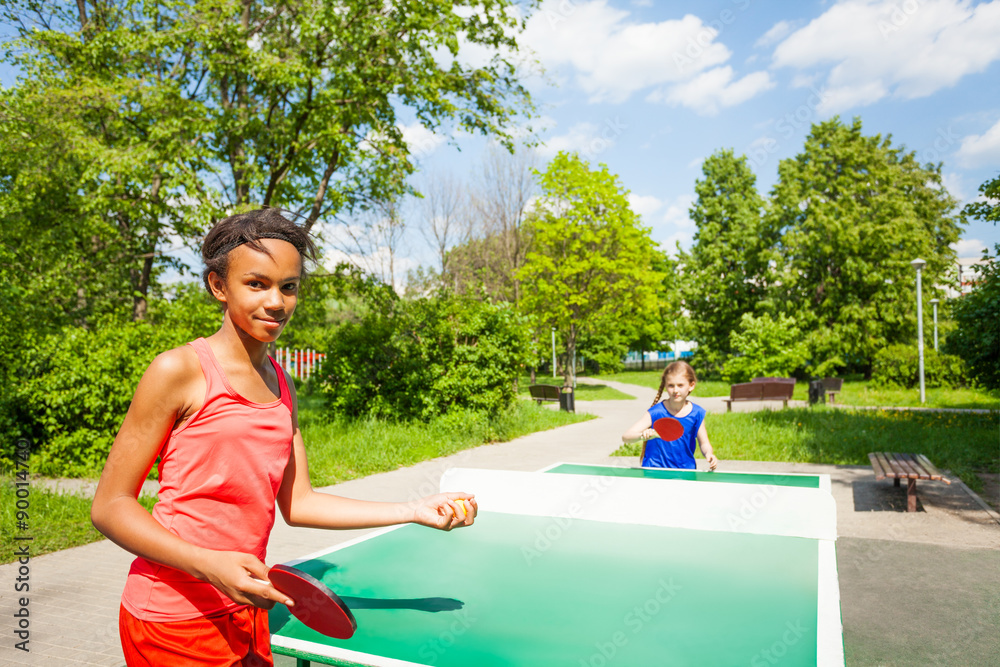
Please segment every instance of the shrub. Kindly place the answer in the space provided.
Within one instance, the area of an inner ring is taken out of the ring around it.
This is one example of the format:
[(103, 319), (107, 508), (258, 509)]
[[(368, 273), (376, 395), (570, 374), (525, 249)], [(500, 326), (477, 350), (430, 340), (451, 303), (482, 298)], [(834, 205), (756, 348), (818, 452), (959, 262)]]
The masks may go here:
[(151, 307), (150, 320), (135, 322), (104, 321), (93, 324), (90, 328), (68, 327), (38, 343), (22, 371), (23, 382), (11, 393), (10, 400), (21, 406), (16, 425), (17, 436), (28, 438), (33, 444), (31, 468), (35, 472), (52, 476), (85, 476), (99, 473), (130, 404), (135, 388), (149, 363), (159, 353), (215, 331), (220, 317), (218, 307), (204, 292), (186, 291), (173, 303), (164, 301)]
[[(876, 388), (913, 388), (919, 386), (919, 352), (916, 345), (895, 344), (884, 348), (877, 353), (873, 363), (872, 386)], [(925, 387), (959, 388), (969, 385), (967, 369), (962, 359), (956, 355), (941, 354), (931, 349), (924, 348)]]
[(325, 362), (319, 372), (319, 386), (331, 411), (352, 416), (367, 415), (399, 419), (429, 419), (453, 408), (499, 413), (515, 400), (515, 381), (527, 359), (529, 327), (511, 307), (443, 294), (412, 300), (401, 300), (389, 289), (372, 289), (368, 297), (369, 309), (358, 322), (346, 322), (330, 335)]
[(776, 321), (766, 314), (757, 317), (745, 312), (741, 319), (740, 329), (731, 333), (732, 348), (741, 355), (726, 361), (723, 371), (723, 380), (730, 382), (745, 382), (755, 377), (790, 376), (793, 371), (803, 366), (807, 356), (807, 348), (794, 318), (781, 314)]

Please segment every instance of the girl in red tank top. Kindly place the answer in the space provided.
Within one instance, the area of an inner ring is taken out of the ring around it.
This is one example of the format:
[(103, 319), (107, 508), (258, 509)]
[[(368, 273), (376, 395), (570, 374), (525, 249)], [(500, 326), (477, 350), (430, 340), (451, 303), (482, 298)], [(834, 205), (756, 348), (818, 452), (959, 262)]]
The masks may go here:
[[(265, 548), (274, 520), (275, 503), (289, 525), (325, 528), (362, 528), (413, 522), (445, 530), (473, 523), (477, 507), (472, 495), (460, 493), (436, 494), (411, 503), (364, 502), (317, 492), (311, 487), (297, 412), (294, 385), (265, 351), (278, 337), (295, 309), (304, 261), (315, 256), (315, 249), (306, 232), (271, 208), (235, 215), (219, 222), (207, 235), (202, 249), (205, 287), (222, 305), (223, 323), (215, 335), (160, 354), (145, 371), (107, 460), (92, 506), (92, 521), (105, 536), (137, 556), (129, 574), (122, 599), (120, 627), (127, 665), (272, 665), (266, 611), (276, 603), (293, 604), (268, 583)], [(152, 516), (136, 501), (138, 489), (159, 456), (160, 496)], [(472, 511), (458, 510), (458, 500), (463, 498)]]

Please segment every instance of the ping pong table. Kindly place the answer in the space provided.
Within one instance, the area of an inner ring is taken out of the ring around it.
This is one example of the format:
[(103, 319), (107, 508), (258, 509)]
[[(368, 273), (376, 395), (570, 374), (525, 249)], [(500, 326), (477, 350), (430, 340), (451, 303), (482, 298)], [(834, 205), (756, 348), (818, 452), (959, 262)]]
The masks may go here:
[(573, 667), (624, 665), (844, 665), (835, 551), (835, 513), (828, 476), (680, 471), (560, 464), (536, 473), (454, 469), (442, 476), (441, 491), (467, 490), (476, 494), (480, 509), (475, 525), (448, 533), (413, 525), (394, 526), (290, 563), (327, 583), (349, 605), (359, 626), (351, 640), (333, 640), (308, 629), (279, 604), (270, 613), (273, 651), (296, 658), (298, 665), (565, 665)]

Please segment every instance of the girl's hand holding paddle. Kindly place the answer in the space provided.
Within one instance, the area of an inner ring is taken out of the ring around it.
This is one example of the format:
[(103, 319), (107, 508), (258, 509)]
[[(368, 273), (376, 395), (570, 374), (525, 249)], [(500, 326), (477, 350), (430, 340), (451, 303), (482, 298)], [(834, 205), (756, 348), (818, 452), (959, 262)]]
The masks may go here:
[(252, 605), (264, 609), (271, 609), (276, 602), (289, 603), (288, 597), (277, 591), (268, 581), (269, 568), (254, 556), (240, 552), (206, 550), (204, 564), (199, 569), (202, 579), (210, 583), (236, 603)]
[(448, 531), (454, 528), (472, 525), (478, 510), (478, 506), (473, 496), (468, 494), (448, 493), (428, 496), (413, 503), (413, 522), (422, 525)]

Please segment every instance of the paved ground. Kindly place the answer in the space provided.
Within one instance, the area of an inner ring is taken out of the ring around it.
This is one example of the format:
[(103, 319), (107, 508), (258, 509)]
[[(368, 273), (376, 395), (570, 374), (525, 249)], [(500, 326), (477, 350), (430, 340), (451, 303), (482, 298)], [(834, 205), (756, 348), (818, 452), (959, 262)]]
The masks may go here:
[[(905, 514), (905, 488), (894, 488), (890, 482), (875, 482), (869, 467), (721, 461), (720, 469), (830, 473), (838, 512), (838, 555), (846, 656), (849, 665), (991, 665), (1000, 653), (1000, 517), (961, 484), (920, 484), (921, 512)], [(17, 563), (0, 566), (0, 615), (3, 619), (0, 665), (123, 665), (117, 631), (118, 600), (132, 556), (106, 541), (35, 558), (30, 561), (30, 654), (14, 650)], [(652, 401), (653, 391), (608, 382), (638, 398), (633, 401), (579, 401), (576, 409), (598, 415), (599, 419), (530, 435), (508, 443), (488, 445), (406, 468), (340, 484), (324, 490), (347, 496), (375, 500), (402, 500), (436, 491), (441, 472), (456, 466), (533, 471), (558, 461), (634, 465), (635, 459), (609, 458), (620, 443), (620, 435)], [(269, 564), (289, 560), (352, 538), (365, 531), (328, 531), (288, 528), (279, 518), (269, 545)], [(734, 403), (734, 411), (769, 409), (780, 403)], [(698, 400), (709, 411), (725, 412), (721, 398)]]

